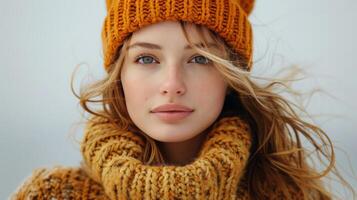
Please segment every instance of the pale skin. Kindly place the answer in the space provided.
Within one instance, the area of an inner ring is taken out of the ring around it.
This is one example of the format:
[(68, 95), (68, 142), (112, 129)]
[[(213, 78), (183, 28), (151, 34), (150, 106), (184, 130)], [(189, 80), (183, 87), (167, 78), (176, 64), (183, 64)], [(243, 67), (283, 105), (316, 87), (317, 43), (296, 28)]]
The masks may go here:
[[(195, 50), (191, 48), (187, 48), (188, 44), (180, 27), (179, 22), (171, 21), (166, 21), (147, 26), (133, 33), (129, 46), (128, 53), (124, 61), (123, 67), (120, 76), (124, 92), (127, 109), (130, 116), (137, 127), (150, 137), (156, 140), (167, 164), (182, 165), (189, 163), (196, 157), (208, 128), (218, 117), (222, 110), (227, 90), (227, 84), (221, 75), (208, 59), (200, 54)], [(168, 103), (174, 103), (184, 105), (195, 110), (187, 118), (170, 123), (161, 120), (156, 116), (150, 112), (153, 108)], [(188, 30), (194, 44), (198, 43), (202, 41), (192, 24)], [(151, 43), (142, 45), (132, 45), (139, 43)], [(208, 36), (207, 29), (204, 33)]]

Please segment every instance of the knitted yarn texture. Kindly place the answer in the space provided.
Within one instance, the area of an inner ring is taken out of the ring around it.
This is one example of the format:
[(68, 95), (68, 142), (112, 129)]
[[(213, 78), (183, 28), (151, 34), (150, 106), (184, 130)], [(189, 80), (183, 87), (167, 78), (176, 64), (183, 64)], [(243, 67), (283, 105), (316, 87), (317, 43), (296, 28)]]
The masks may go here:
[[(238, 117), (223, 118), (217, 122), (211, 132), (207, 134), (207, 137), (202, 146), (198, 156), (193, 162), (184, 166), (152, 166), (144, 165), (140, 159), (143, 152), (143, 140), (132, 132), (124, 131), (119, 131), (112, 124), (101, 118), (96, 117), (87, 124), (81, 147), (84, 162), (81, 167), (74, 167), (56, 166), (49, 168), (37, 168), (16, 190), (10, 198), (12, 200), (35, 200), (62, 199), (85, 200), (164, 199), (212, 199), (216, 200), (227, 199), (246, 200), (250, 199), (248, 188), (248, 179), (246, 171), (247, 161), (251, 144), (251, 135), (250, 128), (243, 120)], [(274, 183), (266, 181), (267, 200), (281, 200), (286, 199), (303, 200), (303, 195), (291, 185), (288, 192), (291, 196), (287, 197), (276, 187)]]
[(247, 70), (251, 70), (252, 64), (253, 40), (252, 28), (248, 18), (254, 6), (254, 0), (106, 0), (107, 14), (104, 21), (102, 31), (102, 41), (104, 60), (104, 66), (107, 71), (109, 67), (117, 58), (117, 54), (118, 50), (127, 36), (131, 33), (147, 25), (168, 20), (179, 21), (184, 21), (206, 26), (206, 27), (215, 32), (225, 40), (228, 45), (245, 59), (247, 63)]
[(249, 149), (251, 145), (251, 138), (249, 126), (238, 117), (234, 117), (224, 118), (215, 124), (211, 132), (208, 133), (197, 158), (191, 163), (184, 166), (172, 166), (166, 165), (158, 166), (146, 165), (140, 160), (143, 154), (144, 145), (144, 141), (133, 132), (125, 131), (120, 131), (117, 129), (105, 119), (96, 117), (87, 126), (84, 139), (81, 148), (86, 167), (85, 170), (93, 179), (102, 184), (105, 192), (111, 199), (222, 199), (240, 199), (246, 195), (240, 194), (237, 196), (239, 182), (241, 178), (249, 156)]

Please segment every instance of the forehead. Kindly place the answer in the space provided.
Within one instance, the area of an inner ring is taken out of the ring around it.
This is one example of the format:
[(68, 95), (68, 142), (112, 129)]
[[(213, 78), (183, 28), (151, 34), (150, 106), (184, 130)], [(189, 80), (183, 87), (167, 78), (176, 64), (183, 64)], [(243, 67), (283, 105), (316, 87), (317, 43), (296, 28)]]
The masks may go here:
[[(180, 22), (176, 21), (165, 21), (149, 25), (148, 25), (136, 31), (132, 35), (130, 44), (134, 43), (138, 41), (148, 41), (146, 40), (154, 41), (158, 41), (174, 43), (180, 43), (187, 44), (188, 42), (185, 37), (184, 33), (181, 27)], [(189, 34), (189, 38), (195, 43), (203, 41), (201, 34), (199, 32), (198, 25), (191, 23), (187, 23), (186, 28), (187, 34)], [(214, 41), (209, 32), (209, 29), (203, 26), (202, 27), (202, 32), (204, 39), (208, 42), (214, 42)]]

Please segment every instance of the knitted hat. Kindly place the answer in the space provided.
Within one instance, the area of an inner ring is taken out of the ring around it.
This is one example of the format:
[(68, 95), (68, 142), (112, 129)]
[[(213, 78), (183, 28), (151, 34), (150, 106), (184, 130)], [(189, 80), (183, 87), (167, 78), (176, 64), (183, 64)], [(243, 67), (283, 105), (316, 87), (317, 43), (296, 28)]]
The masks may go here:
[(216, 33), (225, 40), (228, 45), (236, 52), (245, 58), (247, 63), (247, 70), (250, 71), (252, 63), (252, 53), (253, 49), (252, 30), (248, 17), (252, 10), (254, 5), (254, 0), (106, 0), (107, 15), (103, 25), (102, 36), (104, 60), (104, 68), (108, 71), (110, 65), (114, 63), (119, 48), (127, 36), (131, 33), (147, 25), (156, 23), (168, 20), (183, 21), (205, 26)]

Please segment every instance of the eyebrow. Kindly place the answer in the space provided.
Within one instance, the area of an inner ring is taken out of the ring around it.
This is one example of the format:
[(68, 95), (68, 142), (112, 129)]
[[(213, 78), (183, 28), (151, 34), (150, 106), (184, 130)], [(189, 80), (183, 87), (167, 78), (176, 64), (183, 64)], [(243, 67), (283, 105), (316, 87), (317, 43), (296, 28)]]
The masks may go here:
[[(151, 49), (155, 49), (160, 50), (163, 48), (161, 46), (156, 44), (144, 42), (138, 42), (129, 46), (127, 49), (128, 51), (130, 48), (139, 47)], [(208, 48), (214, 47), (213, 48), (219, 49), (217, 44), (210, 42), (207, 44)], [(200, 43), (193, 44), (198, 47), (204, 47), (202, 42), (200, 42)], [(190, 49), (192, 49), (192, 47), (188, 45), (187, 44), (184, 48), (185, 50)]]

